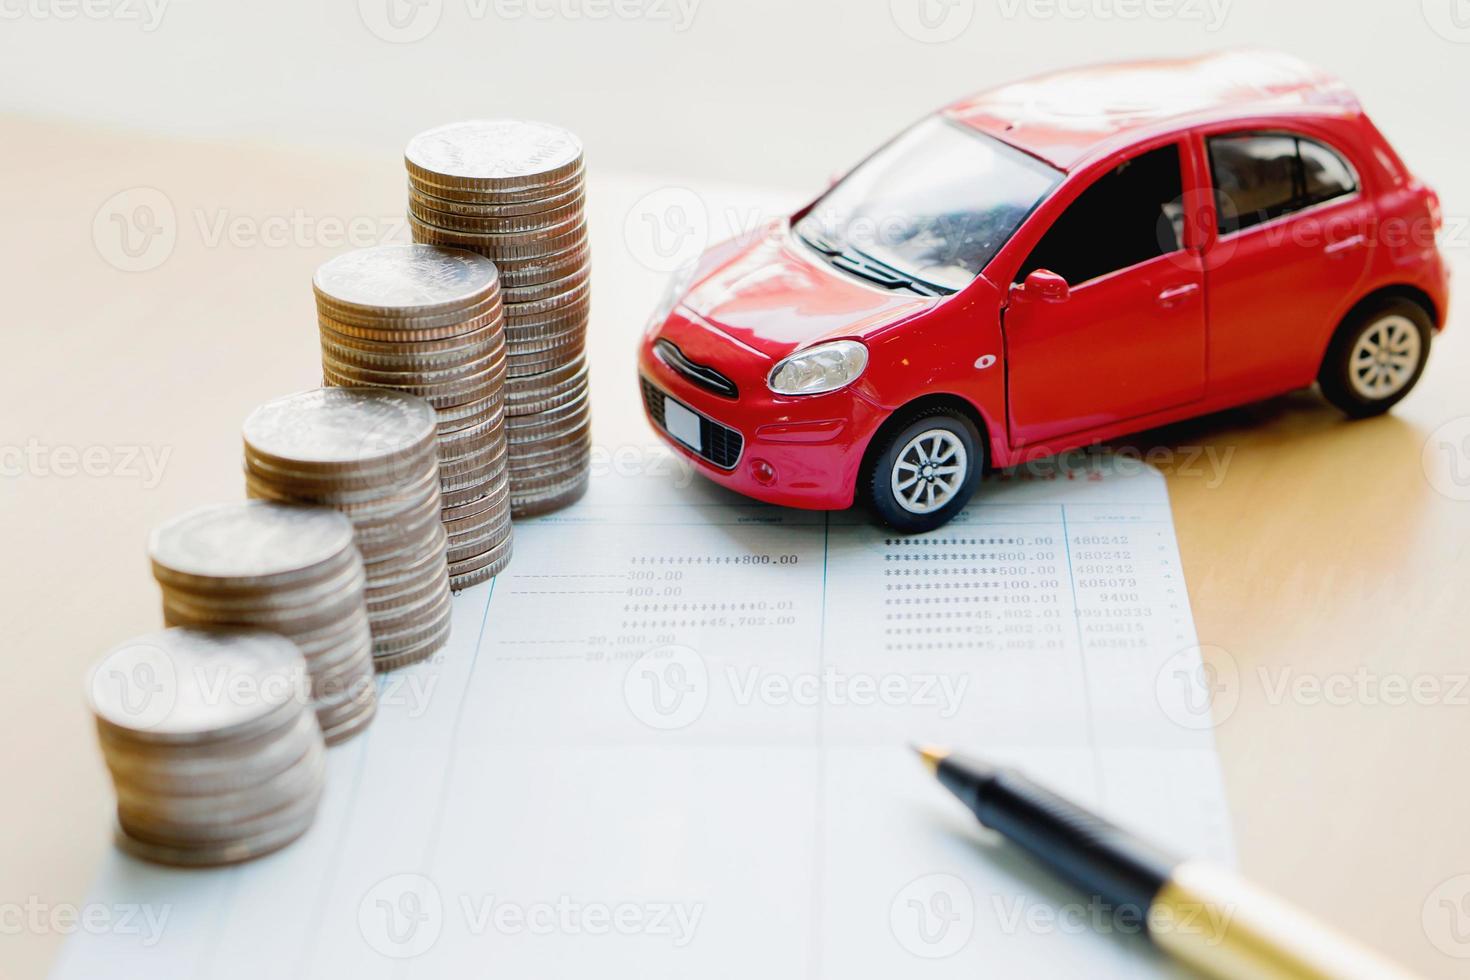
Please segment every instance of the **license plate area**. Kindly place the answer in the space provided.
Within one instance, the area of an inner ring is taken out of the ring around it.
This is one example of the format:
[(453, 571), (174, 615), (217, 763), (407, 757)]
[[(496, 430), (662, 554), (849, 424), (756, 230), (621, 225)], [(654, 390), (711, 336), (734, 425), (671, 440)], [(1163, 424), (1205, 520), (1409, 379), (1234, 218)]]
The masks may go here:
[(703, 452), (700, 416), (665, 394), (664, 399), (664, 416), (665, 428), (671, 436), (698, 454)]

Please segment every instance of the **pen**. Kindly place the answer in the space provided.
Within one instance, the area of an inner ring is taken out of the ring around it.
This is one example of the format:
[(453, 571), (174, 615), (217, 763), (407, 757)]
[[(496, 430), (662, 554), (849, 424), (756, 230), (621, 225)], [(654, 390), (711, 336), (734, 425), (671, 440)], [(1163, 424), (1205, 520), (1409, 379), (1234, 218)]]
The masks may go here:
[(1254, 887), (1225, 870), (1198, 860), (1177, 858), (1032, 781), (1021, 773), (938, 747), (915, 747), (927, 767), (979, 820), (1065, 880), (1121, 912), (1128, 909), (1143, 917), (1146, 934), (1158, 948), (1213, 977), (1307, 980), (1409, 978), (1409, 974), (1285, 902)]

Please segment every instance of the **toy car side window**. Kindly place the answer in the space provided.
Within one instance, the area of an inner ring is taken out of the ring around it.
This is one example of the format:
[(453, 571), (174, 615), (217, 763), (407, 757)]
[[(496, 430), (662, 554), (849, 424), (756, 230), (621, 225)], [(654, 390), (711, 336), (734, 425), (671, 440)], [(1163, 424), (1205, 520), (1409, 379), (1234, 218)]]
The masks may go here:
[(1235, 133), (1208, 139), (1210, 161), (1216, 196), (1219, 233), (1224, 234), (1249, 228), (1304, 208), (1355, 192), (1358, 184), (1351, 168), (1338, 153), (1318, 142), (1294, 133)]
[(1095, 180), (1063, 212), (1036, 245), (1015, 277), (1020, 282), (1035, 269), (1046, 269), (1060, 275), (1075, 286), (1182, 248), (1181, 175), (1180, 150), (1176, 143), (1143, 153), (1121, 164)]
[(1356, 192), (1358, 188), (1357, 180), (1351, 168), (1339, 154), (1324, 145), (1305, 138), (1298, 138), (1298, 148), (1302, 163), (1306, 196), (1311, 204), (1319, 203)]

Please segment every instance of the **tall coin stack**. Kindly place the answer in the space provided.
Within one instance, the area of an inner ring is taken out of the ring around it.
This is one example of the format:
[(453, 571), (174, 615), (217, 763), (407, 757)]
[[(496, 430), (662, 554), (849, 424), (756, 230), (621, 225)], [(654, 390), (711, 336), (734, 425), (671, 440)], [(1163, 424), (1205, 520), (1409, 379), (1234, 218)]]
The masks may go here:
[(435, 410), (420, 397), (381, 388), (318, 388), (278, 398), (256, 409), (243, 424), (247, 495), (287, 503), (309, 503), (330, 506), (350, 517), (367, 576), (365, 592), (376, 670), (383, 671), (423, 660), (444, 646), (449, 636), (451, 607), (437, 455)]
[(507, 358), (499, 280), (495, 265), (483, 256), (463, 250), (417, 244), (379, 246), (350, 252), (324, 263), (314, 277), (325, 384), (393, 388), (425, 398), (437, 412), (439, 468), (451, 590), (466, 588), (495, 576), (509, 563), (512, 547), (504, 395)]
[(108, 653), (91, 671), (87, 690), (104, 759), (110, 771), (117, 797), (118, 842), (124, 849), (144, 859), (180, 866), (218, 865), (246, 860), (281, 848), (305, 832), (314, 819), (322, 791), (325, 759), (324, 739), (308, 701), (305, 661), (291, 640), (263, 631), (173, 629), (143, 636)]
[(585, 349), (589, 308), (589, 258), (582, 146), (573, 133), (544, 123), (503, 120), (458, 122), (417, 135), (404, 151), (409, 177), (409, 217), (415, 241), (470, 249), (495, 261), (500, 272), (509, 356), (506, 411), (511, 505), (515, 517), (531, 516), (564, 507), (578, 499), (588, 486), (591, 441)]
[(149, 538), (149, 552), (154, 575), (162, 591), (164, 620), (167, 626), (256, 628), (280, 634), (293, 641), (305, 657), (317, 717), (328, 745), (346, 740), (369, 725), (376, 710), (372, 639), (365, 602), (365, 570), (354, 543), (354, 525), (342, 514), (325, 507), (295, 506), (257, 500), (202, 507), (158, 527)]

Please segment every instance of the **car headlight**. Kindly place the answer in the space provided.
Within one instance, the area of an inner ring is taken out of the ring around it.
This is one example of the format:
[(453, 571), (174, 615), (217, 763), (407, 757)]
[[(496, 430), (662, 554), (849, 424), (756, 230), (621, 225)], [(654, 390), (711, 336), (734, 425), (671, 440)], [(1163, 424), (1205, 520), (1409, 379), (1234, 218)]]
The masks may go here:
[(660, 300), (648, 322), (646, 330), (656, 329), (664, 323), (693, 280), (697, 264), (697, 259), (689, 262), (677, 269), (670, 277)]
[(774, 393), (786, 395), (804, 395), (831, 392), (852, 383), (862, 374), (868, 359), (867, 349), (862, 343), (851, 340), (842, 340), (821, 345), (793, 354), (779, 362), (769, 376), (768, 385)]

